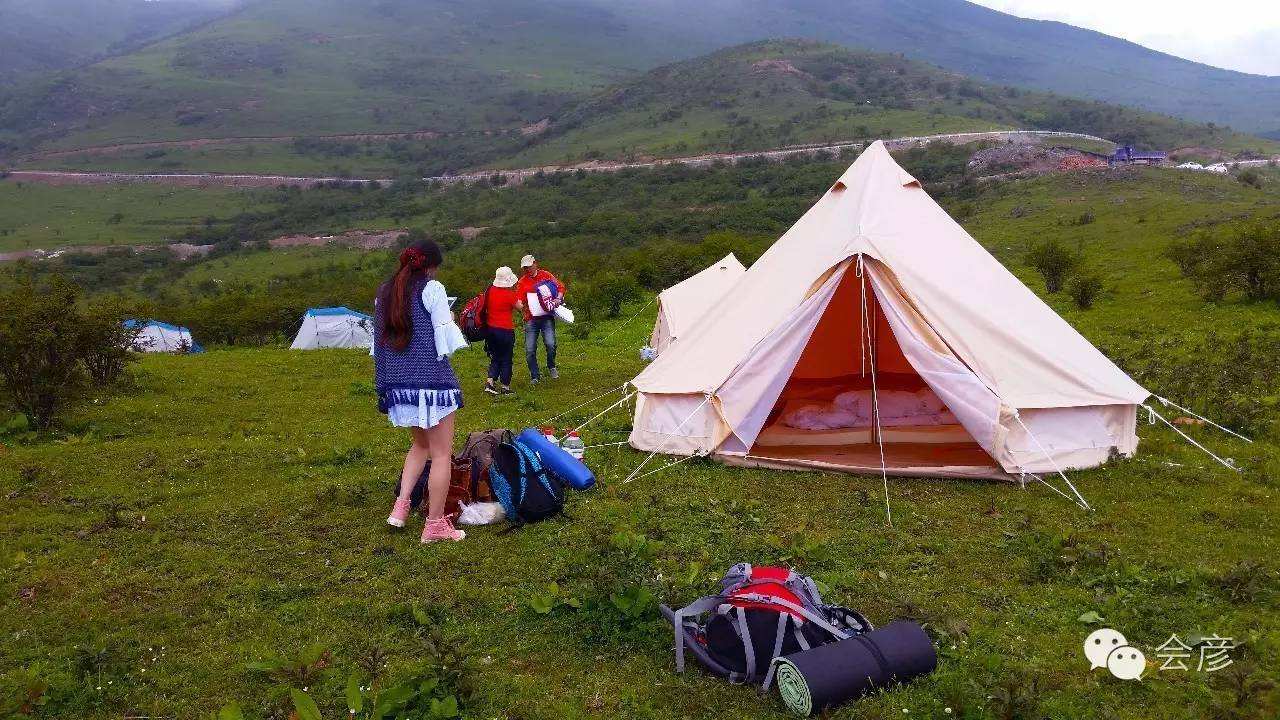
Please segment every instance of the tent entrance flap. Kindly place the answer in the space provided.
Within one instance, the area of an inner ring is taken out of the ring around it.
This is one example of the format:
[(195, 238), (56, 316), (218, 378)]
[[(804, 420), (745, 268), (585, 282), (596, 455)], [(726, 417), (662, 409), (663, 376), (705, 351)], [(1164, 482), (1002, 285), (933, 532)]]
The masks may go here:
[[(990, 453), (996, 438), (999, 401), (945, 346), (911, 308), (885, 268), (869, 258), (862, 263), (862, 274), (853, 263), (834, 278), (831, 293), (745, 455), (760, 461), (876, 473), (881, 471), (880, 442), (884, 447), (883, 467), (897, 474), (1003, 477), (1003, 472)], [(736, 437), (746, 444), (741, 432)]]

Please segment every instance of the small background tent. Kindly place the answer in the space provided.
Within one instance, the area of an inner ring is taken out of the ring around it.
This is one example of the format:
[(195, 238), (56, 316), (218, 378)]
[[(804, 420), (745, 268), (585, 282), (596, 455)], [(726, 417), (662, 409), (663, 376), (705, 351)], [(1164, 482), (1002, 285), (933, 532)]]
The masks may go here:
[(362, 348), (367, 349), (372, 347), (373, 319), (368, 315), (344, 307), (310, 308), (304, 315), (298, 332), (290, 349), (349, 348)]
[(203, 348), (195, 342), (189, 329), (157, 321), (142, 321), (131, 319), (125, 321), (125, 327), (138, 330), (138, 334), (134, 342), (133, 349), (140, 352), (203, 352)]
[[(818, 468), (881, 474), (1000, 478), (1101, 464), (1113, 454), (1128, 455), (1136, 451), (1136, 409), (1149, 395), (1009, 272), (935, 203), (878, 141), (870, 146), (813, 207), (744, 274), (739, 283), (751, 292), (727, 292), (673, 345), (631, 382), (638, 392), (631, 444), (638, 449), (677, 455), (713, 454), (728, 463), (781, 468)], [(812, 408), (831, 408), (842, 395), (853, 407), (838, 423)], [(805, 414), (818, 415), (815, 422), (787, 422)]]
[(660, 293), (658, 297), (658, 313), (649, 345), (659, 354), (690, 328), (739, 280), (746, 270), (734, 255), (731, 253), (718, 262)]

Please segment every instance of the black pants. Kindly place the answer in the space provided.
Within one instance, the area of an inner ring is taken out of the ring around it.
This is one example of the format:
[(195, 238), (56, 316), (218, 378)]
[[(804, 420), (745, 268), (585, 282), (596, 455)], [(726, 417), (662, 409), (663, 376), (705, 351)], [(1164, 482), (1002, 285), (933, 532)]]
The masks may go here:
[(490, 359), (488, 374), (488, 378), (495, 380), (505, 386), (509, 386), (511, 382), (515, 336), (514, 330), (494, 328), (489, 328), (485, 344), (485, 349)]

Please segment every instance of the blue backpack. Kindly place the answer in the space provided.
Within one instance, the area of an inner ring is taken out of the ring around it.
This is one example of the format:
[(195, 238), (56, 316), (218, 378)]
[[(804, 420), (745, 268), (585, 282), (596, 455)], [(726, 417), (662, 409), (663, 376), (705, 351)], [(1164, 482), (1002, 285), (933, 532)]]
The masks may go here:
[(503, 507), (509, 521), (521, 525), (539, 521), (563, 512), (565, 496), (563, 480), (546, 469), (536, 452), (519, 440), (511, 440), (500, 444), (493, 452), (489, 475), (490, 485), (495, 496)]

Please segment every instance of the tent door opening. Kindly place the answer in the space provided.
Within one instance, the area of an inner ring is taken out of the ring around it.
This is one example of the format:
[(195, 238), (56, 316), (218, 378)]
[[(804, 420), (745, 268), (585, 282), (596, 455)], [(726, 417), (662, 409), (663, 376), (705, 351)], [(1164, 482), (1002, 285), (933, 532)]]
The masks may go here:
[[(919, 362), (922, 346), (933, 340), (934, 348), (922, 351), (957, 361), (926, 326), (911, 330), (912, 320), (923, 326), (885, 268), (868, 259), (865, 264), (849, 264), (744, 461), (761, 466), (796, 465), (879, 474), (881, 467), (881, 447), (883, 441), (883, 461), (890, 474), (1008, 478), (949, 405), (918, 371), (894, 333), (925, 334), (929, 338), (910, 337), (912, 356)], [(974, 414), (963, 396), (947, 390), (947, 395), (967, 418)], [(894, 303), (887, 314), (879, 296), (883, 295)], [(946, 375), (930, 374), (935, 386)], [(989, 411), (994, 418), (998, 404)]]

